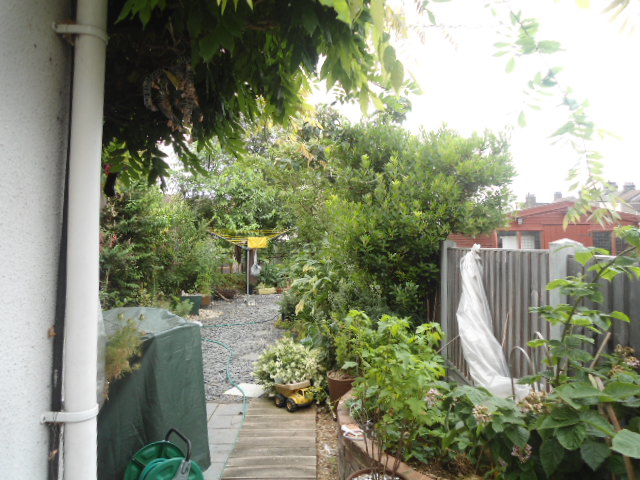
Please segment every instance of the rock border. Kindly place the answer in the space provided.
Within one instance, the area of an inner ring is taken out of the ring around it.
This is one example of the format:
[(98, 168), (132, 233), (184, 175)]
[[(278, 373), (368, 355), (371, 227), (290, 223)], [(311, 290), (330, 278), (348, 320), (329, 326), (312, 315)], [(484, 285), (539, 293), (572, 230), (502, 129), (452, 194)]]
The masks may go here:
[[(336, 409), (338, 426), (338, 474), (339, 480), (347, 480), (349, 475), (359, 470), (370, 467), (375, 462), (366, 452), (364, 441), (345, 438), (342, 434), (342, 425), (356, 423), (350, 414), (349, 409), (346, 404), (347, 400), (352, 399), (352, 392), (348, 391), (340, 400)], [(437, 477), (429, 476), (421, 473), (415, 470), (403, 462), (401, 462), (397, 472), (402, 475), (408, 480), (437, 480)], [(384, 462), (390, 469), (396, 458), (385, 454), (383, 457)]]

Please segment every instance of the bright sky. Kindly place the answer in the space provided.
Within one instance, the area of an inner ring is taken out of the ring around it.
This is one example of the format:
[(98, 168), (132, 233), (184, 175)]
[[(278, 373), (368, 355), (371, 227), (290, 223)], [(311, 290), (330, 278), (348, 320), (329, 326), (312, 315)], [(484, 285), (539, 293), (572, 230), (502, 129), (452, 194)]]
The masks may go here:
[[(445, 123), (463, 135), (487, 129), (511, 132), (511, 151), (518, 174), (512, 186), (519, 202), (529, 193), (535, 194), (539, 202), (551, 202), (555, 191), (568, 194), (567, 171), (578, 161), (575, 152), (567, 147), (551, 146), (549, 135), (566, 121), (567, 115), (553, 104), (545, 104), (541, 113), (527, 108), (524, 91), (528, 80), (538, 71), (544, 71), (553, 66), (564, 67), (559, 77), (563, 85), (573, 89), (578, 99), (587, 99), (591, 107), (589, 111), (596, 125), (621, 137), (598, 142), (595, 148), (603, 154), (607, 178), (621, 186), (626, 182), (634, 182), (640, 189), (640, 122), (637, 118), (640, 111), (640, 31), (630, 34), (630, 29), (620, 32), (621, 22), (610, 22), (611, 15), (602, 13), (607, 0), (591, 0), (591, 9), (579, 9), (576, 0), (532, 0), (493, 2), (503, 14), (498, 19), (478, 0), (452, 0), (447, 3), (429, 2), (438, 22), (448, 28), (426, 28), (426, 45), (420, 44), (416, 36), (398, 47), (399, 55), (421, 86), (424, 95), (413, 98), (413, 110), (406, 125), (413, 130), (423, 127), (428, 130), (436, 129)], [(504, 72), (508, 56), (496, 57), (494, 43), (508, 41), (498, 33), (500, 20), (508, 21), (508, 7), (515, 11), (522, 10), (524, 18), (539, 17), (541, 26), (538, 38), (560, 41), (565, 51), (544, 58), (534, 55), (517, 60), (514, 72)], [(640, 9), (633, 1), (624, 16), (640, 26)], [(528, 126), (517, 127), (517, 117), (524, 107)]]

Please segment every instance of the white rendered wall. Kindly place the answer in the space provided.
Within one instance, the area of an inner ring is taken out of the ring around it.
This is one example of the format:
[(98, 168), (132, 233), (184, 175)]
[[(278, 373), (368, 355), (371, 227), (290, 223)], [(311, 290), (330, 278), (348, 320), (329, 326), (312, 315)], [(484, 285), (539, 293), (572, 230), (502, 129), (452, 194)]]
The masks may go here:
[(48, 429), (39, 422), (40, 413), (50, 410), (51, 340), (47, 334), (54, 321), (59, 245), (62, 217), (64, 168), (66, 164), (71, 48), (54, 33), (51, 27), (52, 22), (68, 19), (71, 13), (68, 0), (1, 0), (0, 5), (0, 90), (3, 94), (0, 109), (0, 289), (2, 296), (0, 303), (0, 428), (3, 437), (0, 443), (0, 469), (3, 478), (47, 479)]

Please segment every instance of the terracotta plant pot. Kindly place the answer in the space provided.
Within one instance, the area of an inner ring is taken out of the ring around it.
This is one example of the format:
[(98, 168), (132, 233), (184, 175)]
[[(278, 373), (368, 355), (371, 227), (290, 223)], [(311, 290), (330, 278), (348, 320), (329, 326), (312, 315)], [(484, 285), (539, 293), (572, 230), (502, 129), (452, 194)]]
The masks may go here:
[(333, 370), (327, 373), (329, 392), (330, 400), (332, 404), (336, 403), (344, 394), (350, 390), (355, 379), (355, 378), (341, 370)]
[(201, 307), (209, 307), (212, 301), (212, 295), (207, 295), (203, 294), (202, 296)]
[[(357, 480), (361, 478), (366, 479), (371, 478), (367, 475), (377, 470), (369, 468), (359, 470), (349, 475), (348, 480)], [(386, 474), (390, 478), (394, 478), (398, 480), (406, 480), (406, 477), (398, 473), (392, 474), (388, 472)]]

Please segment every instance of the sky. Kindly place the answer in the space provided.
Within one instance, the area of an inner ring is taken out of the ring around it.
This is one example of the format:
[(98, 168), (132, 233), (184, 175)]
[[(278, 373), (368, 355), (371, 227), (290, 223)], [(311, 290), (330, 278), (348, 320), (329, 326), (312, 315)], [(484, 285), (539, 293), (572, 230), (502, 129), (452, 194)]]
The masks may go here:
[[(556, 66), (563, 67), (559, 77), (561, 85), (572, 89), (578, 99), (588, 99), (590, 116), (598, 127), (615, 133), (617, 137), (595, 142), (594, 148), (604, 155), (605, 176), (620, 186), (631, 181), (640, 189), (640, 61), (640, 9), (634, 1), (623, 15), (632, 26), (638, 24), (637, 32), (628, 26), (621, 32), (622, 20), (611, 21), (611, 15), (602, 12), (608, 1), (592, 0), (590, 9), (579, 8), (577, 0), (520, 0), (493, 2), (500, 13), (497, 19), (486, 7), (484, 0), (452, 0), (448, 2), (428, 2), (441, 27), (424, 27), (425, 44), (419, 42), (417, 33), (396, 45), (399, 56), (421, 87), (423, 94), (412, 98), (413, 108), (404, 126), (416, 131), (421, 127), (431, 131), (445, 125), (465, 135), (490, 129), (495, 132), (504, 131), (509, 133), (513, 161), (517, 171), (512, 188), (518, 202), (524, 200), (527, 193), (535, 194), (538, 202), (551, 202), (555, 191), (568, 196), (567, 172), (579, 159), (570, 147), (553, 145), (550, 136), (568, 117), (558, 105), (559, 96), (543, 103), (541, 112), (527, 108), (526, 83), (537, 72)], [(522, 11), (524, 18), (532, 17), (540, 19), (539, 39), (559, 40), (564, 51), (545, 57), (535, 55), (516, 60), (516, 70), (507, 74), (505, 68), (509, 56), (495, 57), (496, 49), (493, 43), (507, 41), (498, 22), (508, 20), (508, 10)], [(524, 108), (527, 126), (518, 127), (518, 116)], [(359, 115), (357, 107), (344, 109), (351, 119)]]

